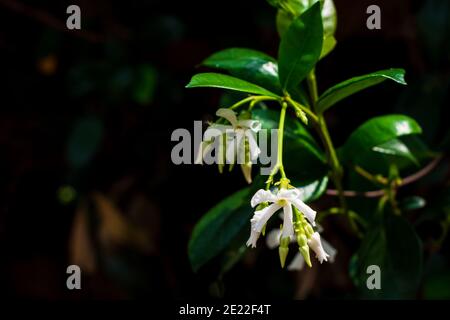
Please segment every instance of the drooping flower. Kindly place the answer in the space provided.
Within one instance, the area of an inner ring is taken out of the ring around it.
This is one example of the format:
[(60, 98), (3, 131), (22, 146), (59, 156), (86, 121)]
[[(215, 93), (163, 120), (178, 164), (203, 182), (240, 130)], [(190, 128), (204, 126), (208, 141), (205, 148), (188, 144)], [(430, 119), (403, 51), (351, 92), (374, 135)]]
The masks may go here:
[(315, 225), (314, 219), (315, 221), (316, 212), (303, 202), (300, 197), (302, 195), (298, 189), (288, 189), (282, 188), (275, 194), (270, 191), (261, 189), (257, 191), (251, 200), (251, 206), (254, 207), (262, 203), (271, 203), (270, 205), (260, 210), (255, 211), (253, 218), (251, 220), (251, 234), (247, 242), (247, 246), (256, 247), (256, 243), (261, 233), (263, 228), (274, 213), (283, 208), (283, 225), (281, 233), (281, 238), (284, 239), (289, 238), (290, 240), (295, 239), (293, 215), (293, 206), (297, 209), (304, 215), (311, 225)]
[(320, 235), (318, 232), (314, 232), (314, 233), (308, 241), (308, 245), (316, 254), (316, 258), (322, 263), (323, 261), (327, 261), (327, 260), (330, 256), (324, 250), (321, 240)]
[(195, 163), (201, 163), (204, 156), (214, 146), (214, 142), (217, 142), (219, 157), (219, 169), (221, 170), (225, 162), (231, 165), (237, 163), (241, 165), (242, 171), (247, 182), (251, 184), (251, 170), (252, 164), (258, 157), (261, 152), (257, 144), (256, 133), (261, 130), (261, 124), (258, 120), (244, 119), (238, 119), (234, 111), (224, 108), (217, 109), (216, 115), (228, 121), (230, 125), (214, 123), (209, 126), (204, 135), (205, 139), (201, 145)]

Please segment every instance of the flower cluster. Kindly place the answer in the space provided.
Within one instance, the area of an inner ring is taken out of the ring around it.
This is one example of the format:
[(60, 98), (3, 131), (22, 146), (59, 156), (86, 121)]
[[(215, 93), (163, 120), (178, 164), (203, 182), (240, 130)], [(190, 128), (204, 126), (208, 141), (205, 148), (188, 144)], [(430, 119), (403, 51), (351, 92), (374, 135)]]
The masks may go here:
[[(283, 222), (281, 230), (276, 231), (276, 238), (273, 240), (274, 234), (271, 234), (271, 246), (274, 242), (279, 244), (279, 252), (281, 264), (284, 267), (289, 248), (288, 247), (290, 243), (296, 240), (300, 251), (306, 263), (311, 267), (311, 262), (309, 253), (309, 249), (314, 251), (319, 262), (328, 261), (330, 255), (324, 250), (319, 232), (314, 231), (316, 212), (307, 205), (301, 199), (301, 191), (295, 188), (288, 189), (281, 186), (276, 193), (266, 190), (261, 189), (257, 191), (251, 200), (251, 207), (259, 206), (251, 220), (251, 234), (247, 242), (247, 246), (256, 247), (256, 243), (260, 235), (263, 231), (269, 219), (278, 211), (283, 209)], [(334, 259), (335, 250), (329, 247), (331, 253)]]
[[(251, 204), (253, 208), (257, 207), (251, 220), (251, 233), (246, 245), (255, 247), (260, 235), (265, 232), (265, 228), (270, 218), (277, 212), (282, 210), (283, 223), (281, 229), (270, 232), (268, 236), (268, 246), (272, 248), (278, 246), (281, 264), (283, 268), (288, 254), (290, 243), (296, 242), (300, 250), (288, 267), (289, 270), (297, 270), (302, 268), (305, 262), (311, 267), (310, 248), (315, 254), (320, 263), (328, 260), (333, 261), (337, 251), (321, 239), (319, 232), (314, 229), (316, 212), (302, 201), (301, 190), (292, 187), (285, 174), (282, 163), (282, 149), (278, 149), (278, 161), (267, 181), (267, 188), (258, 190), (251, 199)], [(221, 108), (217, 110), (216, 115), (221, 118), (216, 122), (209, 125), (204, 135), (204, 140), (200, 147), (196, 162), (201, 162), (214, 149), (219, 159), (218, 165), (221, 173), (226, 162), (232, 168), (235, 163), (240, 164), (246, 181), (251, 184), (251, 173), (252, 163), (256, 161), (260, 153), (256, 137), (256, 133), (261, 130), (261, 122), (251, 119), (250, 112), (241, 112), (238, 117), (232, 109)], [(275, 183), (276, 190), (270, 192), (269, 188), (273, 182), (273, 177), (278, 171), (281, 175), (279, 182)], [(283, 130), (285, 107), (283, 107), (282, 114), (280, 118), (280, 129)], [(282, 132), (278, 142), (282, 147)]]

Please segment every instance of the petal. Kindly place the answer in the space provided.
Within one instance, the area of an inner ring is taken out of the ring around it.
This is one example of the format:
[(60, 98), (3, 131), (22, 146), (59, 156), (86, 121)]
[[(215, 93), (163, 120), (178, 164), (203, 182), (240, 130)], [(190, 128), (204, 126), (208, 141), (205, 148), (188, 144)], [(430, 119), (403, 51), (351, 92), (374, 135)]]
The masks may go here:
[(329, 255), (329, 259), (331, 263), (333, 263), (338, 252), (331, 244), (324, 239), (323, 238), (321, 239), (323, 248), (325, 252)]
[(292, 200), (293, 205), (301, 212), (304, 214), (304, 215), (313, 226), (315, 226), (315, 222), (316, 212), (307, 205), (301, 200), (297, 198), (297, 199)]
[(244, 164), (246, 163), (245, 140), (244, 132), (241, 130), (236, 130), (236, 137), (237, 155), (237, 163), (240, 164)]
[(251, 131), (256, 132), (260, 131), (262, 126), (260, 121), (256, 120), (239, 120), (238, 122), (239, 126), (250, 129)]
[(252, 183), (252, 164), (251, 162), (246, 164), (241, 164), (241, 170), (247, 183), (250, 184)]
[(225, 133), (229, 130), (233, 130), (233, 128), (232, 127), (228, 125), (223, 125), (213, 124), (207, 128), (203, 136), (203, 140), (206, 141), (210, 141), (215, 138)]
[(299, 190), (294, 188), (292, 189), (285, 189), (283, 188), (282, 190), (281, 188), (277, 194), (278, 198), (286, 199), (287, 200), (292, 201), (296, 199), (300, 196), (300, 194)]
[(230, 109), (225, 108), (221, 108), (216, 111), (216, 115), (225, 119), (229, 121), (233, 127), (236, 127), (238, 125), (238, 121), (235, 112)]
[(279, 246), (280, 242), (281, 230), (279, 229), (273, 229), (267, 234), (266, 239), (266, 244), (269, 249), (274, 249)]
[(275, 202), (276, 200), (276, 196), (271, 192), (267, 190), (261, 189), (259, 189), (253, 196), (251, 200), (251, 206), (254, 207), (261, 203), (266, 202)]
[(195, 159), (194, 163), (197, 164), (203, 164), (203, 157), (206, 152), (212, 148), (213, 143), (212, 143), (208, 141), (202, 141), (199, 147), (198, 152)]
[(287, 238), (291, 239), (294, 235), (293, 220), (292, 208), (291, 204), (288, 204), (284, 206), (283, 207), (284, 214), (283, 221), (282, 238)]
[(253, 161), (255, 161), (258, 157), (261, 152), (256, 140), (256, 138), (252, 132), (247, 130), (245, 134), (249, 145), (250, 156), (250, 160)]
[(290, 264), (288, 265), (287, 270), (292, 271), (297, 271), (302, 270), (305, 264), (305, 261), (303, 257), (300, 253), (301, 252), (297, 252)]
[(226, 139), (226, 161), (228, 164), (232, 164), (236, 163), (237, 151), (237, 134), (238, 133), (233, 130), (233, 132), (227, 132)]
[(272, 215), (281, 208), (280, 206), (274, 203), (267, 207), (261, 210), (255, 211), (254, 215), (251, 221), (252, 230), (259, 232), (261, 232), (264, 226)]
[(315, 232), (308, 241), (308, 245), (316, 254), (316, 258), (320, 261), (318, 262), (323, 263), (323, 261), (328, 261), (326, 260), (330, 257), (329, 256), (324, 250), (322, 246), (322, 244), (319, 233)]
[(260, 233), (253, 230), (251, 230), (251, 234), (249, 238), (246, 243), (247, 246), (250, 246), (254, 248), (256, 247), (256, 243), (260, 235)]

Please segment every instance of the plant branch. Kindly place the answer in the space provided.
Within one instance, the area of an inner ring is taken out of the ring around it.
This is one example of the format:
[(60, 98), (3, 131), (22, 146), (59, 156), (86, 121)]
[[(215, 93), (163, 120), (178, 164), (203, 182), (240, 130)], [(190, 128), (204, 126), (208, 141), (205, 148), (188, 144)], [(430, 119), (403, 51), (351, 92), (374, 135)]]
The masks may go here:
[[(436, 158), (423, 168), (415, 173), (402, 179), (402, 180), (398, 187), (401, 187), (412, 183), (420, 179), (430, 173), (437, 165), (441, 160), (443, 156), (441, 155)], [(381, 189), (379, 190), (369, 191), (365, 192), (361, 192), (350, 190), (344, 190), (343, 193), (345, 197), (357, 197), (376, 198), (381, 197), (385, 195), (385, 189)], [(338, 190), (332, 189), (328, 189), (326, 192), (327, 195), (334, 196), (338, 196)]]

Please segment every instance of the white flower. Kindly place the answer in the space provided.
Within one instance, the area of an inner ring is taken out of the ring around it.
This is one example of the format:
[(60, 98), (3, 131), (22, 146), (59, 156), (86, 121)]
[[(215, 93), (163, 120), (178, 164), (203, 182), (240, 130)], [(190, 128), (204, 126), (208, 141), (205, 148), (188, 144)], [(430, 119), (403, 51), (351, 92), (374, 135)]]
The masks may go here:
[(242, 164), (245, 158), (245, 141), (248, 140), (249, 146), (250, 160), (252, 161), (256, 160), (260, 153), (260, 151), (256, 139), (256, 133), (261, 130), (261, 123), (256, 120), (238, 120), (234, 111), (224, 108), (217, 109), (216, 115), (225, 119), (231, 124), (229, 125), (213, 123), (205, 132), (205, 140), (211, 141), (212, 139), (224, 134), (226, 135), (226, 157), (227, 163), (235, 163), (236, 156), (241, 161), (237, 163)]
[(329, 255), (325, 251), (322, 245), (322, 244), (319, 232), (315, 232), (308, 241), (308, 246), (316, 253), (316, 257), (320, 262), (321, 263), (324, 261), (328, 261)]
[(291, 240), (294, 238), (293, 215), (293, 211), (292, 206), (295, 206), (307, 219), (312, 225), (315, 225), (314, 219), (315, 221), (316, 212), (303, 202), (300, 198), (301, 192), (297, 189), (287, 189), (281, 188), (276, 195), (269, 191), (261, 189), (257, 191), (251, 200), (251, 206), (254, 207), (261, 203), (266, 202), (273, 203), (263, 209), (255, 211), (253, 218), (251, 220), (251, 235), (247, 242), (247, 246), (256, 247), (256, 243), (264, 226), (273, 214), (282, 208), (283, 210), (283, 227), (281, 235), (282, 238), (290, 238)]
[[(274, 229), (269, 232), (266, 237), (266, 244), (270, 249), (274, 249), (280, 245), (280, 241), (281, 231), (280, 229)], [(300, 252), (297, 252), (293, 259), (287, 267), (288, 270), (291, 271), (302, 270), (305, 264), (305, 260)], [(329, 259), (329, 262), (333, 263), (337, 254), (337, 250), (332, 246), (326, 240), (322, 238), (321, 242), (323, 246), (322, 250)], [(295, 239), (291, 239), (291, 242), (295, 242)], [(311, 242), (307, 244), (313, 243), (315, 242)]]
[[(209, 126), (204, 135), (205, 140), (200, 146), (199, 152), (194, 163), (201, 163), (204, 156), (213, 146), (212, 142), (219, 138), (225, 137), (225, 159), (227, 164), (232, 164), (236, 163), (241, 164), (242, 170), (247, 182), (251, 183), (251, 163), (255, 161), (261, 152), (257, 144), (256, 133), (261, 130), (261, 123), (256, 120), (239, 120), (236, 116), (235, 112), (230, 109), (224, 108), (217, 109), (216, 115), (225, 119), (230, 123), (229, 125), (219, 124), (215, 123)], [(224, 159), (220, 158), (218, 164), (222, 164)], [(248, 150), (245, 148), (248, 143)], [(246, 158), (248, 154), (248, 160)]]

